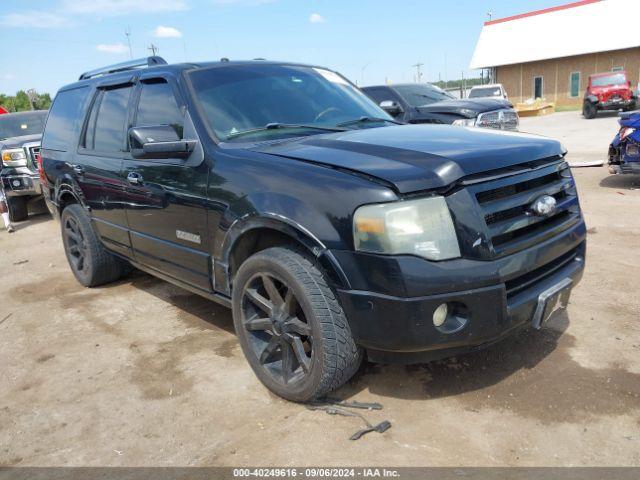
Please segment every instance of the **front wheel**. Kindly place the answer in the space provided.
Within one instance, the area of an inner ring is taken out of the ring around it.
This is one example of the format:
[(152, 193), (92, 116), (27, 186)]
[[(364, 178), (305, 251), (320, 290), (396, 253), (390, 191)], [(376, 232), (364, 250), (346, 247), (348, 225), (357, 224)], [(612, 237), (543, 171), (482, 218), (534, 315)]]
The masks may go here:
[(9, 213), (10, 221), (13, 222), (17, 222), (25, 220), (28, 218), (28, 208), (27, 197), (23, 196), (18, 196), (14, 197), (7, 197), (6, 200)]
[(306, 255), (290, 248), (276, 247), (254, 254), (241, 265), (234, 280), (233, 297), (233, 316), (236, 333), (245, 356), (260, 381), (273, 392), (286, 399), (301, 402), (320, 397), (344, 384), (357, 370), (362, 359), (362, 351), (355, 343), (338, 299), (327, 284), (323, 274)]
[(587, 119), (592, 119), (596, 117), (597, 113), (597, 109), (596, 105), (588, 101), (586, 101), (583, 106), (583, 116)]

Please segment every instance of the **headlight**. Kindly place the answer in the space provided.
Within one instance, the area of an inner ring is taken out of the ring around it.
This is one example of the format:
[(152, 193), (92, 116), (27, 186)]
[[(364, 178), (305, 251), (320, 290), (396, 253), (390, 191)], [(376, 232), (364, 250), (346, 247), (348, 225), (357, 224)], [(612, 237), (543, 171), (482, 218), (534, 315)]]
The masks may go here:
[(2, 159), (3, 164), (8, 167), (18, 167), (27, 165), (26, 156), (24, 150), (19, 148), (15, 149), (6, 149), (1, 151)]
[(386, 254), (407, 254), (420, 256), (432, 260), (441, 260), (459, 257), (460, 251), (452, 219), (444, 197), (435, 196), (416, 200), (400, 201), (386, 204), (366, 205), (357, 209), (354, 215), (354, 238), (356, 250)]
[(465, 126), (470, 127), (475, 126), (476, 120), (475, 118), (466, 118), (468, 119), (463, 119), (455, 120), (452, 124), (452, 125), (457, 126)]

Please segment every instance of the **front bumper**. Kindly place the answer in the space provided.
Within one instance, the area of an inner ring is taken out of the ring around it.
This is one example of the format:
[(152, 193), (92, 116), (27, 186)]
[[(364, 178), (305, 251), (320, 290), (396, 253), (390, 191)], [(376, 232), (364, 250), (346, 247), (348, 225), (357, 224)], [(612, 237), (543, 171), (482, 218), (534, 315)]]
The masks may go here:
[(597, 108), (600, 110), (615, 110), (623, 108), (627, 109), (635, 105), (636, 102), (634, 98), (627, 100), (622, 99), (618, 100), (611, 100), (597, 103)]
[[(388, 363), (416, 363), (433, 360), (471, 351), (493, 343), (521, 328), (532, 325), (540, 295), (567, 278), (571, 280), (571, 288), (580, 281), (584, 267), (586, 248), (584, 223), (580, 222), (567, 234), (524, 251), (490, 262), (461, 259), (447, 262), (429, 262), (413, 257), (395, 257), (396, 271), (387, 269), (384, 275), (390, 282), (414, 293), (421, 291), (427, 294), (406, 296), (398, 289), (392, 294), (356, 289), (338, 289), (339, 297), (357, 343), (367, 349), (370, 360)], [(432, 320), (435, 309), (444, 302), (464, 306), (467, 321), (464, 327), (452, 333), (445, 333), (434, 326)], [(383, 279), (370, 274), (367, 280), (358, 278), (344, 253), (338, 252), (335, 256), (353, 285), (360, 286), (363, 280), (376, 288)]]
[(15, 196), (36, 196), (42, 194), (41, 186), (39, 176), (38, 174), (12, 174), (10, 175), (2, 175), (3, 188), (5, 193), (8, 197)]

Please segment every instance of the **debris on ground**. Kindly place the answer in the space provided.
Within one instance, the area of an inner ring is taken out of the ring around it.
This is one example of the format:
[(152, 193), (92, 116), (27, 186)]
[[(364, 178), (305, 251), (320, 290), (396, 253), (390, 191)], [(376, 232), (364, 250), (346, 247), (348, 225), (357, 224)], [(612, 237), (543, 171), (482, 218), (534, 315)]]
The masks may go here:
[(331, 405), (343, 407), (348, 408), (352, 408), (368, 410), (382, 410), (383, 406), (379, 403), (375, 402), (366, 402), (350, 401), (333, 398), (329, 397), (326, 397), (318, 401), (313, 401), (308, 404), (313, 405)]
[(4, 323), (4, 321), (5, 321), (12, 316), (12, 313), (10, 313), (8, 314), (0, 320), (0, 324)]
[(23, 260), (21, 260), (14, 262), (13, 261), (13, 265), (19, 265), (24, 264), (29, 262), (29, 260), (27, 259)]
[(349, 437), (350, 440), (357, 440), (368, 433), (374, 432), (383, 433), (391, 428), (391, 424), (387, 419), (375, 425), (371, 423), (360, 413), (347, 410), (345, 408), (361, 409), (368, 410), (382, 410), (382, 405), (378, 403), (366, 403), (354, 401), (348, 401), (328, 398), (321, 401), (312, 402), (307, 405), (308, 409), (314, 411), (323, 411), (330, 415), (338, 415), (348, 417), (354, 417), (359, 418), (365, 423), (366, 427), (359, 430)]

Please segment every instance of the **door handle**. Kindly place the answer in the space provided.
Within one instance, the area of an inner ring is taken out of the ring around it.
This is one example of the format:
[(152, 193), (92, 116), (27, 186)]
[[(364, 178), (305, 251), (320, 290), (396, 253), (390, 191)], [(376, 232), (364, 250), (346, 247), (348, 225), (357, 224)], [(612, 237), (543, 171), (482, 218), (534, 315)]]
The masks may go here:
[(78, 175), (83, 175), (84, 173), (84, 169), (82, 166), (78, 165), (73, 165), (72, 170), (73, 168), (74, 173)]
[(139, 174), (135, 172), (129, 172), (127, 176), (127, 180), (130, 184), (135, 185), (141, 185), (143, 182), (143, 177)]

